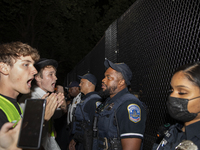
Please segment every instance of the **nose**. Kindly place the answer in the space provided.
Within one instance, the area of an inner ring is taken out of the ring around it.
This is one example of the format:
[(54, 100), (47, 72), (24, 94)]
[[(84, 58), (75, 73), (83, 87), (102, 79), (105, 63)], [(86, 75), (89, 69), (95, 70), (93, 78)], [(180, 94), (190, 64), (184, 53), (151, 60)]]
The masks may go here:
[(54, 76), (55, 80), (57, 80), (57, 76), (55, 74)]
[(33, 67), (32, 74), (34, 75), (38, 73), (38, 72), (34, 66)]
[(104, 82), (105, 80), (105, 78), (103, 78), (102, 81), (102, 83), (106, 83)]

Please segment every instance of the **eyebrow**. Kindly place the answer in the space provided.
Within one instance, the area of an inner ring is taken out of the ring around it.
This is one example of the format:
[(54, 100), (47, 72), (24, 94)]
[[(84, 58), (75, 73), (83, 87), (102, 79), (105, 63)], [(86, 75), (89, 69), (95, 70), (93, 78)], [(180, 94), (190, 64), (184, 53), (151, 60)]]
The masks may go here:
[(174, 87), (182, 87), (190, 89), (189, 88), (189, 87), (183, 85), (179, 85)]
[(21, 60), (22, 62), (26, 62), (33, 63), (32, 61), (28, 60)]
[(48, 73), (56, 73), (56, 71), (51, 71)]
[(105, 74), (105, 76), (112, 76), (109, 74)]

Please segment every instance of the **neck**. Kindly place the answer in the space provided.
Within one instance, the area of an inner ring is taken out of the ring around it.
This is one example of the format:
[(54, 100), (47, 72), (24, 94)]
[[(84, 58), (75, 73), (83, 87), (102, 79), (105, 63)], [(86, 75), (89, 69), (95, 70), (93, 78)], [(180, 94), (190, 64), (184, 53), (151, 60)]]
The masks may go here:
[(191, 120), (192, 121), (186, 122), (184, 123), (184, 127), (185, 127), (192, 124), (197, 122), (200, 121), (200, 114), (199, 112), (195, 119)]
[(45, 89), (43, 87), (41, 83), (42, 82), (37, 82), (36, 86), (40, 88), (47, 93), (48, 92), (50, 92)]
[(114, 97), (115, 95), (127, 87), (125, 86), (120, 86), (122, 87), (117, 89), (113, 92), (114, 93), (110, 95), (110, 98)]
[(10, 87), (9, 83), (3, 82), (0, 81), (0, 93), (3, 95), (7, 96), (11, 98), (16, 99), (19, 94), (19, 93), (12, 88)]
[(84, 93), (83, 94), (85, 95), (91, 92), (94, 92), (94, 89), (89, 89)]

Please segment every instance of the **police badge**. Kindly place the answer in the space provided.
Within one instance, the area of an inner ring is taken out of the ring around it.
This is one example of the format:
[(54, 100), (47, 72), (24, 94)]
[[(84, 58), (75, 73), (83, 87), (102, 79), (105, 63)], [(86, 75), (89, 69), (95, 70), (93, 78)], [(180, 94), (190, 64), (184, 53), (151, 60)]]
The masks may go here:
[(136, 123), (140, 121), (141, 119), (141, 110), (139, 106), (135, 104), (131, 104), (127, 106), (128, 114), (129, 114), (129, 118), (132, 122)]

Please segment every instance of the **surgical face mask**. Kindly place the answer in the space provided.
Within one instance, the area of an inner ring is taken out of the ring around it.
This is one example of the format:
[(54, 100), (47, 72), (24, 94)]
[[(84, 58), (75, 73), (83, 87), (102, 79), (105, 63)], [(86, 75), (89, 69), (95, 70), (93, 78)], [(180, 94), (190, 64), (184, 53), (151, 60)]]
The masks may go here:
[(171, 97), (169, 96), (167, 103), (167, 105), (168, 111), (171, 117), (177, 120), (184, 122), (188, 122), (194, 119), (197, 115), (197, 113), (190, 113), (187, 108), (189, 100), (193, 100), (200, 97), (200, 96), (190, 99), (185, 99), (181, 98)]

